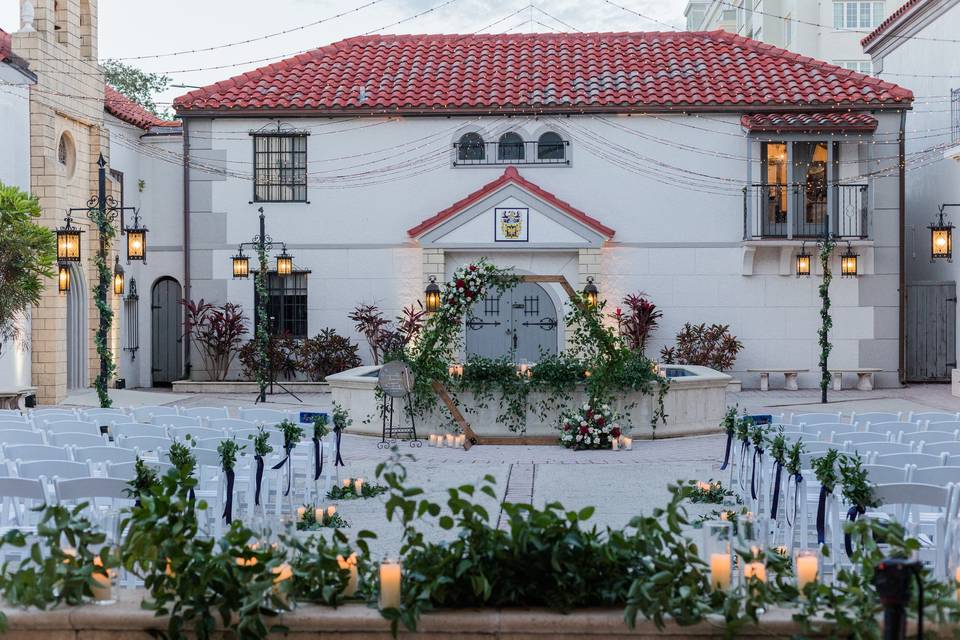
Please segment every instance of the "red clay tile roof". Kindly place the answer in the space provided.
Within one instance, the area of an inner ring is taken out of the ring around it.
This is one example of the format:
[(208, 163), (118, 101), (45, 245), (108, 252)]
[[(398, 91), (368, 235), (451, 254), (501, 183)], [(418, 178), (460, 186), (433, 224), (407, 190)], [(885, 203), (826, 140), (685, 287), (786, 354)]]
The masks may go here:
[(181, 122), (163, 120), (149, 112), (113, 88), (109, 85), (105, 85), (104, 109), (112, 115), (125, 122), (141, 129), (148, 130), (153, 127), (181, 127)]
[(852, 112), (795, 112), (793, 113), (768, 113), (746, 114), (741, 117), (741, 125), (749, 131), (758, 132), (809, 132), (828, 131), (851, 132), (872, 132), (877, 128), (878, 120), (869, 114)]
[(10, 56), (12, 48), (11, 39), (11, 35), (0, 29), (0, 62), (5, 61)]
[(920, 4), (921, 0), (909, 0), (894, 11), (875, 29), (861, 40), (861, 46), (864, 47), (875, 40), (895, 22), (903, 16), (915, 6)]
[(453, 217), (461, 211), (488, 196), (508, 184), (515, 184), (524, 189), (602, 235), (609, 239), (614, 236), (615, 231), (595, 219), (533, 183), (520, 176), (516, 168), (511, 166), (507, 168), (501, 176), (414, 227), (407, 230), (408, 236), (417, 237)]
[(728, 108), (746, 110), (845, 109), (852, 105), (900, 105), (913, 99), (911, 92), (897, 85), (723, 31), (707, 32), (677, 32), (442, 35), (373, 35), (347, 39), (185, 94), (174, 101), (178, 112), (233, 111), (293, 112), (307, 110), (318, 112), (421, 113), (450, 109), (479, 113), (503, 111), (549, 112), (566, 111), (627, 111)]

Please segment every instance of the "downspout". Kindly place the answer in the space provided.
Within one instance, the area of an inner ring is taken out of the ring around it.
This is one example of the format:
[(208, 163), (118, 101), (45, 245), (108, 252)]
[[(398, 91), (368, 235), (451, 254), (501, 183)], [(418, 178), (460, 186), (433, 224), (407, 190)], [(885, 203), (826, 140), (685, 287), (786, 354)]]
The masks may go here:
[[(183, 254), (183, 266), (184, 270), (183, 285), (183, 299), (189, 301), (191, 297), (191, 276), (190, 263), (191, 245), (190, 222), (190, 181), (189, 158), (190, 149), (189, 138), (189, 118), (183, 118)], [(191, 353), (190, 336), (186, 322), (186, 314), (184, 314), (183, 326), (184, 372), (188, 380), (191, 374)]]
[(905, 225), (906, 221), (905, 202), (905, 139), (906, 111), (901, 109), (900, 114), (899, 145), (899, 215), (899, 333), (898, 366), (899, 383), (904, 384), (906, 378), (905, 371), (906, 347), (905, 318), (906, 298), (905, 257), (906, 229)]

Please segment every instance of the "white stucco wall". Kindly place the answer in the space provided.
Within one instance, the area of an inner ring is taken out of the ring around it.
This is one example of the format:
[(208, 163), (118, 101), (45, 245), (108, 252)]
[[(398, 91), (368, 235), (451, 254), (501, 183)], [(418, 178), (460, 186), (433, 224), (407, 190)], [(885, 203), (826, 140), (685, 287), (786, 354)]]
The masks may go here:
[[(0, 84), (4, 84), (0, 94), (0, 182), (30, 191), (30, 143), (29, 86), (25, 77), (19, 72), (0, 62)], [(30, 333), (30, 320), (28, 316), (20, 323), (24, 342), (6, 341), (0, 347), (0, 388), (27, 387), (31, 382), (31, 361), (29, 343)]]
[[(125, 206), (139, 207), (142, 225), (148, 228), (146, 264), (139, 262), (126, 263), (126, 238), (119, 236), (117, 241), (127, 285), (125, 296), (129, 294), (131, 280), (135, 280), (139, 297), (138, 305), (139, 348), (135, 352), (126, 348), (129, 320), (126, 305), (121, 305), (119, 320), (121, 326), (118, 377), (125, 378), (127, 387), (151, 386), (151, 288), (159, 278), (172, 277), (183, 284), (183, 197), (182, 135), (153, 135), (106, 114), (106, 123), (110, 131), (110, 168), (123, 172)], [(128, 216), (127, 224), (133, 224)]]
[[(390, 318), (422, 295), (424, 284), (421, 248), (407, 236), (407, 230), (503, 174), (504, 167), (452, 167), (452, 144), (465, 130), (479, 130), (488, 141), (511, 129), (532, 141), (549, 127), (571, 141), (569, 167), (518, 166), (519, 174), (617, 231), (603, 251), (598, 285), (612, 305), (628, 292), (644, 291), (665, 311), (652, 350), (669, 341), (684, 322), (725, 322), (746, 346), (734, 372), (749, 385), (757, 382), (745, 369), (758, 366), (807, 368), (801, 384), (816, 385), (818, 304), (815, 279), (795, 279), (790, 256), (767, 244), (756, 249), (752, 275), (744, 275), (742, 184), (758, 180), (759, 143), (749, 142), (739, 125), (739, 115), (708, 114), (701, 117), (677, 115), (594, 118), (402, 118), (375, 120), (288, 119), (283, 124), (312, 133), (308, 139), (309, 203), (252, 204), (252, 143), (249, 132), (277, 124), (257, 119), (190, 119), (191, 160), (205, 167), (191, 170), (192, 298), (239, 302), (252, 314), (253, 281), (230, 278), (230, 256), (257, 233), (257, 207), (265, 207), (268, 235), (286, 242), (298, 268), (309, 269), (309, 335), (329, 326), (356, 338), (347, 314), (359, 302), (377, 302)], [(883, 366), (880, 384), (895, 384), (897, 361), (896, 175), (869, 181), (873, 209), (871, 239), (860, 248), (863, 278), (834, 280), (834, 367)], [(854, 176), (895, 164), (878, 145), (842, 135), (842, 175)], [(510, 247), (501, 262), (530, 270), (566, 268), (564, 258), (534, 257), (528, 249)], [(889, 136), (900, 122), (895, 114), (881, 114), (880, 136)], [(447, 271), (478, 251), (448, 254)], [(752, 177), (748, 170), (748, 152), (755, 162)]]

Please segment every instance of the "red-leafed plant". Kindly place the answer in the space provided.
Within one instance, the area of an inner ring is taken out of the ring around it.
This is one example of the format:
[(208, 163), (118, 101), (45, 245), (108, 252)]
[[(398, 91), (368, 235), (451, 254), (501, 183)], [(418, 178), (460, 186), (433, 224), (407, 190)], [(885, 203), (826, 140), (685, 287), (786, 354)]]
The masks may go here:
[(243, 336), (247, 333), (247, 319), (240, 305), (229, 303), (218, 306), (208, 303), (202, 298), (199, 302), (180, 300), (186, 311), (186, 332), (192, 342), (197, 347), (210, 380), (221, 381), (225, 379), (233, 362), (239, 351)]
[(642, 292), (625, 296), (622, 302), (622, 307), (617, 308), (610, 316), (617, 324), (619, 333), (626, 341), (627, 345), (631, 350), (642, 354), (645, 350), (649, 338), (658, 325), (663, 314)]
[(386, 320), (378, 306), (370, 304), (360, 304), (348, 316), (355, 324), (356, 330), (366, 338), (374, 364), (380, 364), (388, 354), (394, 353), (404, 350), (419, 333), (423, 325), (426, 312), (411, 305), (405, 307), (395, 321)]
[[(269, 369), (266, 373), (267, 378), (282, 378), (288, 380), (293, 378), (297, 371), (297, 353), (299, 346), (298, 341), (292, 337), (289, 331), (285, 331), (280, 335), (269, 335), (267, 345), (267, 357)], [(239, 359), (242, 366), (242, 376), (248, 379), (255, 379), (260, 363), (256, 340), (248, 340), (239, 351)]]
[(327, 375), (335, 374), (360, 365), (361, 361), (358, 355), (359, 346), (354, 344), (348, 337), (339, 335), (333, 328), (325, 328), (316, 336), (303, 341), (299, 355), (299, 368), (313, 381), (322, 382)]
[(678, 334), (675, 347), (662, 347), (660, 356), (664, 362), (670, 364), (684, 364), (705, 366), (721, 371), (732, 368), (738, 354), (744, 345), (730, 333), (728, 325), (715, 324), (708, 326), (704, 324), (694, 325), (686, 323)]

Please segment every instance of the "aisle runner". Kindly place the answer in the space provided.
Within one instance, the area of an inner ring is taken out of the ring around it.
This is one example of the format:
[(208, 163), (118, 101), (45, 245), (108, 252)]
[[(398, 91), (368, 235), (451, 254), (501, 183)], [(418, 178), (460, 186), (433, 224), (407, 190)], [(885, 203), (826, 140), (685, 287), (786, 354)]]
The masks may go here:
[[(532, 504), (536, 470), (536, 465), (532, 463), (512, 463), (508, 473), (506, 490), (503, 502), (524, 503)], [(498, 519), (497, 528), (503, 530), (509, 530), (509, 518), (505, 517), (501, 509)]]

